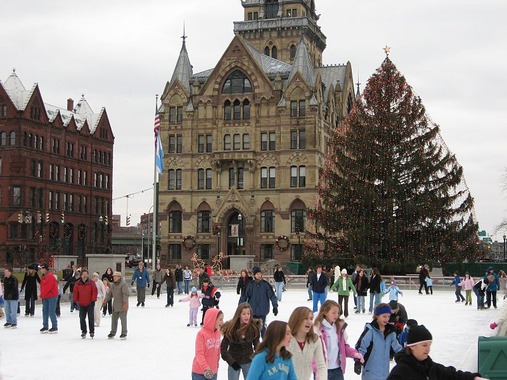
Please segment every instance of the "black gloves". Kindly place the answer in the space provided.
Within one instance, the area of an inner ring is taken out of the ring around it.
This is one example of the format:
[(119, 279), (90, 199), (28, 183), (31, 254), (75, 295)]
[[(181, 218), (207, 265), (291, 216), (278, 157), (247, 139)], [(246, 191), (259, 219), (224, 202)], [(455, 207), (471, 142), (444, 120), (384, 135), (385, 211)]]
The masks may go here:
[(274, 316), (277, 316), (278, 312), (278, 308), (276, 306), (275, 308), (274, 306), (273, 311)]
[(132, 281), (131, 284), (132, 287), (134, 285), (134, 281)]
[(240, 369), (242, 368), (239, 363), (235, 362), (234, 361), (231, 365), (232, 368), (236, 371), (242, 370)]
[(362, 366), (361, 362), (359, 360), (355, 360), (354, 365), (354, 372), (358, 375), (360, 375), (361, 374)]

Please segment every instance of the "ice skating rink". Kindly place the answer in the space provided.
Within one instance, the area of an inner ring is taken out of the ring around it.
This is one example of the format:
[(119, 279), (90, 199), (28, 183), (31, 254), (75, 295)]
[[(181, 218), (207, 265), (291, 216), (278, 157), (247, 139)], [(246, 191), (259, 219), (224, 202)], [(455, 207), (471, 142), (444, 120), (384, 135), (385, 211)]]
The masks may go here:
[[(128, 317), (128, 340), (121, 341), (118, 336), (112, 340), (106, 339), (110, 329), (110, 316), (102, 318), (100, 327), (96, 328), (94, 339), (81, 339), (78, 312), (69, 313), (69, 303), (62, 303), (62, 314), (59, 319), (58, 334), (40, 334), (39, 330), (42, 326), (41, 306), (38, 302), (35, 318), (24, 317), (24, 300), (22, 300), (22, 315), (18, 317), (18, 329), (0, 328), (0, 379), (7, 380), (47, 379), (52, 378), (77, 380), (86, 379), (190, 379), (192, 361), (194, 354), (194, 339), (199, 327), (186, 327), (188, 320), (188, 303), (176, 302), (184, 295), (175, 295), (175, 305), (171, 308), (165, 308), (165, 293), (159, 299), (147, 296), (145, 308), (137, 307), (135, 296), (131, 296)], [(436, 362), (466, 370), (477, 370), (477, 340), (479, 335), (490, 336), (489, 324), (497, 313), (495, 309), (477, 311), (474, 296), (472, 306), (466, 306), (462, 303), (455, 303), (454, 291), (450, 287), (449, 291), (437, 291), (432, 295), (419, 295), (417, 290), (405, 290), (399, 301), (406, 307), (409, 317), (426, 326), (433, 335), (432, 357)], [(289, 288), (283, 295), (278, 316), (268, 315), (268, 322), (277, 319), (287, 321), (293, 309), (298, 306), (311, 306), (306, 290)], [(350, 314), (347, 319), (349, 344), (354, 345), (367, 322), (371, 320), (371, 314), (354, 314), (352, 297), (349, 301)], [(220, 306), (227, 320), (232, 317), (239, 298), (233, 289), (222, 290)], [(353, 371), (353, 362), (349, 358), (344, 379), (360, 379)], [(227, 363), (221, 360), (218, 379), (227, 380)], [(337, 300), (337, 292), (330, 292), (328, 298)], [(499, 296), (499, 307), (503, 302)], [(382, 301), (387, 302), (387, 295)], [(3, 317), (1, 324), (6, 323)]]

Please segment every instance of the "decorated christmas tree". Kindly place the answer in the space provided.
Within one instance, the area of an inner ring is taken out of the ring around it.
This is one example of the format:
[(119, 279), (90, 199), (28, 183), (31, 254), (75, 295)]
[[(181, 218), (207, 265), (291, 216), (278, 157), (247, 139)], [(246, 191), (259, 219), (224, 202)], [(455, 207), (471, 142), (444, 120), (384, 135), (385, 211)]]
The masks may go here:
[(412, 263), (461, 261), (466, 258), (473, 259), (476, 254), (478, 241), (473, 199), (465, 182), (462, 168), (445, 144), (439, 132), (439, 128), (428, 116), (420, 98), (416, 95), (390, 59), (386, 57), (380, 68), (369, 80), (362, 95), (357, 101), (351, 113), (334, 132), (326, 162), (318, 188), (318, 196), (315, 207), (307, 211), (311, 227), (308, 232), (308, 255), (318, 254), (353, 259), (372, 264), (408, 262)]

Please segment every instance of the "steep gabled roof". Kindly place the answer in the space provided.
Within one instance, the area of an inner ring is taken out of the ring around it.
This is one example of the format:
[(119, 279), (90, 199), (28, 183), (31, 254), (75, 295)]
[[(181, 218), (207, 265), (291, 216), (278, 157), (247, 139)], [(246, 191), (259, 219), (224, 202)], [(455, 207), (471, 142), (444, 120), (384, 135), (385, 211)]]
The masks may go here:
[(243, 40), (252, 55), (259, 65), (270, 79), (274, 79), (274, 78), (278, 73), (282, 78), (286, 78), (291, 72), (293, 68), (291, 65), (261, 53), (245, 40)]
[(26, 104), (30, 98), (36, 85), (35, 83), (30, 91), (27, 91), (19, 78), (15, 72), (15, 69), (13, 71), (6, 81), (2, 84), (5, 90), (18, 111), (20, 110), (24, 110)]
[(190, 79), (192, 78), (193, 72), (192, 65), (191, 65), (186, 47), (185, 40), (183, 42), (177, 62), (172, 76), (169, 85), (170, 87), (177, 80), (179, 80), (181, 84), (186, 89), (189, 95), (191, 90)]
[(303, 78), (304, 78), (308, 85), (313, 86), (315, 81), (313, 64), (311, 63), (306, 45), (302, 36), (296, 52), (291, 72), (289, 77), (288, 82), (290, 82), (296, 73), (300, 72)]
[(339, 82), (342, 87), (346, 81), (347, 65), (333, 65), (331, 66), (327, 66), (316, 68), (321, 75), (321, 79), (325, 86), (324, 99), (328, 99), (328, 94), (331, 87), (336, 88), (336, 84)]

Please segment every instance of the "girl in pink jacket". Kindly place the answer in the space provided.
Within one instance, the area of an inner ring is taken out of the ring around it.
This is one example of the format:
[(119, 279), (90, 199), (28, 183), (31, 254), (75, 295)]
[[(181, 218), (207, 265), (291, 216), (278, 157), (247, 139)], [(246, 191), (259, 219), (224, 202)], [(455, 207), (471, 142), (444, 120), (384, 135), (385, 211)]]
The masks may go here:
[(340, 317), (342, 312), (339, 304), (332, 300), (326, 300), (322, 306), (314, 324), (316, 332), (321, 338), (323, 343), (324, 355), (328, 370), (328, 378), (342, 378), (346, 368), (346, 357), (353, 358), (361, 362), (364, 362), (363, 356), (355, 349), (347, 344), (347, 336), (345, 330), (347, 324)]
[(189, 302), (189, 322), (186, 327), (188, 327), (193, 326), (191, 325), (197, 326), (197, 318), (198, 310), (201, 304), (200, 299), (203, 296), (198, 294), (196, 287), (192, 287), (191, 292), (191, 294), (179, 300), (179, 302)]
[(220, 358), (221, 335), (220, 328), (223, 324), (224, 315), (221, 310), (214, 308), (210, 308), (205, 314), (203, 326), (197, 334), (195, 344), (195, 355), (192, 366), (192, 380), (217, 380), (218, 367)]
[(469, 272), (466, 272), (464, 277), (459, 285), (463, 287), (465, 290), (465, 298), (466, 302), (465, 305), (472, 305), (472, 292), (474, 284), (474, 279), (470, 276)]

